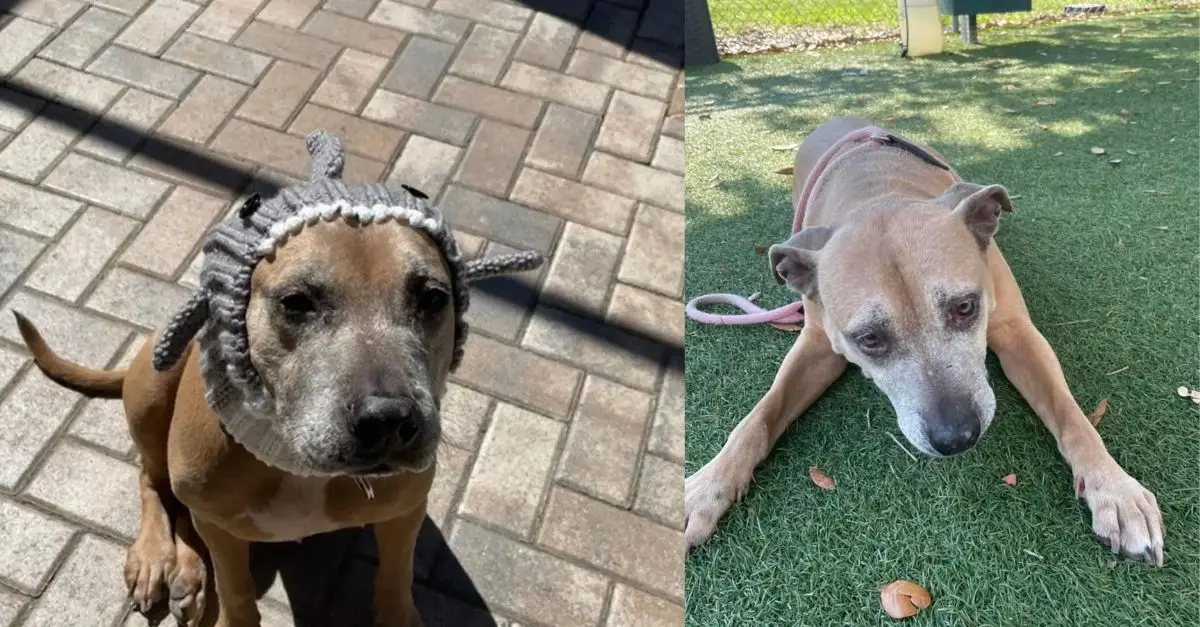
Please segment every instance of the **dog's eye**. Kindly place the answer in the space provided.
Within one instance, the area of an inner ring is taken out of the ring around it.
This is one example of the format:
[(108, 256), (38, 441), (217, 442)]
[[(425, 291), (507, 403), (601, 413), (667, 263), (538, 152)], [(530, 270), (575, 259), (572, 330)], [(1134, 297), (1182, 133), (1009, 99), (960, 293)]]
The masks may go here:
[(279, 301), (280, 306), (284, 314), (290, 318), (297, 319), (302, 319), (316, 311), (316, 303), (311, 297), (306, 294), (300, 293), (292, 293), (281, 298)]
[(420, 291), (418, 303), (419, 309), (425, 314), (430, 315), (438, 313), (449, 304), (450, 294), (448, 290), (439, 284), (427, 281)]
[(869, 354), (879, 354), (886, 348), (886, 344), (884, 340), (879, 334), (873, 333), (865, 333), (856, 338), (857, 344), (862, 351)]
[(953, 310), (955, 315), (960, 318), (969, 318), (975, 314), (977, 306), (976, 300), (973, 298), (968, 298), (956, 304)]

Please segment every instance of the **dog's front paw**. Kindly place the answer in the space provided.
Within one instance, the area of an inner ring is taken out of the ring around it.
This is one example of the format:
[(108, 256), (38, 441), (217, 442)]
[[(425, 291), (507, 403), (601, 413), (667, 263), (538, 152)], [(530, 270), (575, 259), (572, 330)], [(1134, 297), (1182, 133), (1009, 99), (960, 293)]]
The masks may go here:
[(129, 549), (124, 570), (124, 575), (131, 601), (138, 610), (144, 614), (162, 598), (168, 575), (175, 565), (176, 548), (170, 537), (143, 532)]
[(685, 524), (685, 541), (687, 550), (691, 552), (710, 538), (715, 531), (716, 525), (734, 502), (741, 500), (749, 486), (750, 480), (749, 474), (743, 477), (729, 471), (726, 466), (714, 460), (685, 480), (685, 500), (684, 504)]
[(1092, 513), (1092, 530), (1100, 541), (1110, 546), (1111, 551), (1161, 567), (1163, 563), (1163, 542), (1164, 532), (1161, 514), (1155, 496), (1114, 462), (1095, 468), (1076, 473), (1075, 482), (1076, 495), (1085, 499)]
[(207, 569), (201, 556), (184, 543), (179, 543), (175, 567), (170, 574), (168, 582), (171, 615), (176, 619), (178, 625), (185, 627), (197, 627), (205, 616), (206, 604)]

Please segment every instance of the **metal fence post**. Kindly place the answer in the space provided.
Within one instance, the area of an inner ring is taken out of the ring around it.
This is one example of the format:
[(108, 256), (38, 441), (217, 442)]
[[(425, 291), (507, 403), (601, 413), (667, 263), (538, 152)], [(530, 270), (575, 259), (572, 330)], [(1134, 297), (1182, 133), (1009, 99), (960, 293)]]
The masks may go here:
[(706, 0), (685, 0), (684, 9), (684, 68), (715, 64), (719, 59), (713, 25)]

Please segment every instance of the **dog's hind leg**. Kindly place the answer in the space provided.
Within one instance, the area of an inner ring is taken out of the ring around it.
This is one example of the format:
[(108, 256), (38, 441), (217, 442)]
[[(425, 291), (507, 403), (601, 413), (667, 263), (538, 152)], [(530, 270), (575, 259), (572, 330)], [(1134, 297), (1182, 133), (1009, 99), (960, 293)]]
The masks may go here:
[(1005, 374), (1038, 415), (1056, 440), (1060, 453), (1073, 471), (1076, 495), (1085, 499), (1091, 511), (1093, 533), (1114, 551), (1161, 566), (1163, 561), (1163, 524), (1156, 497), (1123, 469), (1107, 451), (1100, 436), (1074, 399), (1054, 351), (1031, 321), (1018, 286), (1007, 264), (994, 244), (989, 250), (989, 264), (994, 282), (997, 305), (988, 322), (988, 344), (999, 358)]
[(769, 390), (746, 417), (734, 428), (720, 452), (708, 463), (685, 481), (685, 540), (689, 551), (706, 541), (713, 533), (718, 521), (734, 502), (741, 499), (748, 488), (755, 468), (765, 459), (787, 427), (827, 389), (846, 369), (846, 360), (834, 352), (824, 331), (816, 323), (816, 317), (811, 313), (797, 340), (786, 356)]
[(175, 394), (183, 362), (166, 372), (155, 372), (150, 365), (150, 346), (148, 342), (132, 362), (127, 373), (122, 396), (129, 428), (140, 458), (139, 487), (140, 509), (140, 527), (136, 540), (127, 553), (125, 576), (132, 602), (143, 613), (164, 597), (168, 577), (176, 570), (176, 551), (172, 522), (183, 508), (171, 491), (167, 460), (167, 445)]

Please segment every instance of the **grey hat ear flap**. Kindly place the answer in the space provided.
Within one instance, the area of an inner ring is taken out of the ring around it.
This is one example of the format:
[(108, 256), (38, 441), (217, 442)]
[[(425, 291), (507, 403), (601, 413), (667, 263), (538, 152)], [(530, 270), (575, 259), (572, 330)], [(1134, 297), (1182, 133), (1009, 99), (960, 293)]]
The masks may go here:
[(817, 280), (817, 263), (820, 251), (834, 234), (834, 229), (830, 227), (818, 226), (803, 229), (784, 243), (771, 246), (768, 251), (768, 256), (772, 275), (777, 283), (786, 284), (791, 290), (812, 298), (816, 296)]
[(986, 249), (999, 227), (999, 217), (1002, 212), (1009, 212), (1013, 210), (1011, 200), (1006, 189), (1000, 185), (983, 186), (971, 183), (957, 182), (938, 197), (937, 202), (953, 208), (952, 215), (963, 222), (974, 236), (982, 249)]
[(320, 130), (309, 133), (306, 137), (306, 148), (311, 156), (310, 169), (310, 182), (314, 182), (324, 179), (341, 179), (345, 156), (341, 141), (337, 137)]
[(166, 371), (175, 365), (207, 321), (209, 314), (208, 296), (203, 290), (195, 293), (173, 317), (164, 328), (158, 342), (155, 346), (152, 357), (152, 366), (157, 371)]

